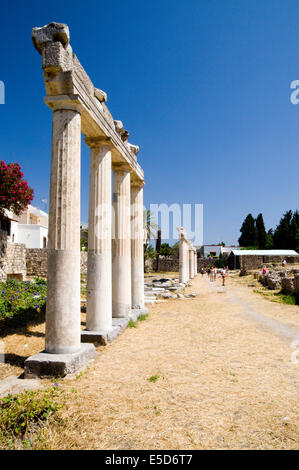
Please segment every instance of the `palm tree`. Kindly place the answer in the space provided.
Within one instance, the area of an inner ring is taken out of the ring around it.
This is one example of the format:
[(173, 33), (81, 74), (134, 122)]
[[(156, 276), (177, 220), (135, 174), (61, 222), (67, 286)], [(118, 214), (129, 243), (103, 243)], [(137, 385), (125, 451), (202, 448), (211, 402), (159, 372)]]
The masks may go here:
[(150, 238), (156, 238), (156, 232), (159, 228), (159, 226), (155, 223), (153, 219), (153, 215), (150, 210), (144, 210), (144, 223), (145, 241), (145, 245), (147, 246), (149, 242)]

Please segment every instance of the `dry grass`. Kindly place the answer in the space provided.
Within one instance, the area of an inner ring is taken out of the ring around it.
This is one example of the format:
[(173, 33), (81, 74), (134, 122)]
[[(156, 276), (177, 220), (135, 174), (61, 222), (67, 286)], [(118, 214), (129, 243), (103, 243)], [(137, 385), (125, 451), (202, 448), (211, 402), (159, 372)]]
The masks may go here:
[[(206, 281), (198, 277), (188, 290), (199, 292), (198, 298), (183, 301), (175, 300), (152, 307), (147, 321), (140, 323), (136, 329), (128, 329), (110, 345), (99, 349), (98, 357), (90, 369), (74, 378), (61, 381), (62, 387), (74, 397), (63, 412), (67, 423), (65, 428), (50, 426), (46, 431), (47, 447), (53, 449), (236, 449), (298, 449), (298, 367), (290, 362), (290, 345), (286, 340), (266, 331), (253, 321), (242, 314), (242, 307), (229, 302), (229, 296), (233, 294), (241, 297), (243, 301), (255, 304), (255, 308), (269, 316), (274, 307), (279, 307), (289, 323), (294, 314), (291, 310), (298, 307), (272, 304), (236, 281), (228, 279), (226, 293), (220, 295)], [(30, 354), (41, 349), (43, 339), (32, 336), (26, 340), (30, 345)], [(24, 337), (11, 338), (10, 348), (24, 342)], [(160, 376), (156, 381), (148, 380), (154, 376)], [(274, 317), (279, 318), (279, 314), (274, 311)], [(34, 327), (35, 332), (42, 327)], [(265, 304), (270, 305), (269, 312)]]

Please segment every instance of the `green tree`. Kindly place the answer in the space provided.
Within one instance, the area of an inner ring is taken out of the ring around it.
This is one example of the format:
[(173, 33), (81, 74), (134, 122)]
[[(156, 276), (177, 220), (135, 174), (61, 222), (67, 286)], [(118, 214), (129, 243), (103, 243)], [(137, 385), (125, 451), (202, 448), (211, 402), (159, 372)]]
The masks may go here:
[(172, 255), (172, 251), (173, 251), (171, 246), (167, 243), (162, 243), (161, 246), (161, 250), (160, 254), (164, 256), (170, 256)]
[(144, 215), (143, 213), (144, 219), (145, 241), (145, 244), (148, 245), (150, 238), (156, 238), (156, 233), (159, 228), (159, 227), (155, 222), (153, 218), (153, 215), (150, 210), (144, 210)]
[(256, 247), (257, 243), (257, 237), (255, 221), (251, 213), (249, 214), (248, 214), (244, 221), (240, 230), (241, 234), (241, 235), (238, 241), (240, 246), (245, 247), (252, 246)]
[(150, 245), (144, 244), (144, 259), (145, 261), (149, 259), (155, 259), (157, 255), (157, 253), (154, 248)]
[(274, 247), (278, 249), (292, 249), (295, 243), (294, 234), (295, 229), (296, 221), (297, 220), (293, 221), (293, 213), (291, 209), (284, 214), (275, 230), (274, 235)]
[(261, 213), (257, 216), (256, 223), (257, 243), (258, 248), (261, 249), (265, 249), (266, 245), (266, 240), (267, 236), (265, 227), (262, 213)]
[(269, 229), (267, 233), (266, 234), (266, 244), (265, 248), (268, 249), (273, 249), (274, 247), (274, 241), (273, 236), (274, 234), (273, 229)]

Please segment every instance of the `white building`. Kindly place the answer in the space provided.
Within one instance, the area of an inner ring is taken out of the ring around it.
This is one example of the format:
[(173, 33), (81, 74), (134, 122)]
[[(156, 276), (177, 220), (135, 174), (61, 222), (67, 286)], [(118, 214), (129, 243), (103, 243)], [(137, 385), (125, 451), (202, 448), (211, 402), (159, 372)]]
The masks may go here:
[(196, 248), (198, 253), (205, 258), (212, 257), (218, 257), (229, 256), (232, 250), (241, 248), (238, 246), (225, 246), (212, 244), (210, 245), (205, 245), (194, 247)]
[(11, 222), (10, 234), (7, 240), (11, 243), (21, 243), (25, 244), (26, 248), (46, 248), (48, 241), (48, 214), (41, 210), (33, 206), (29, 205), (27, 209), (19, 216), (7, 211), (6, 214)]

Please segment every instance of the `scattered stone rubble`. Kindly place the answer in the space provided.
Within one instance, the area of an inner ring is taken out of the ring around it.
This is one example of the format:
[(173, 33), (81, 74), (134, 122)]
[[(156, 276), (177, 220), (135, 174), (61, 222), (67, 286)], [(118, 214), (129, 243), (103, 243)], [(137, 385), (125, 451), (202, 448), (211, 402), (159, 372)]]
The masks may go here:
[(292, 269), (278, 270), (272, 269), (274, 270), (270, 270), (265, 274), (260, 274), (258, 278), (260, 283), (265, 287), (271, 290), (276, 290), (281, 289), (282, 292), (286, 294), (294, 294), (299, 295), (299, 269)]
[(184, 291), (186, 287), (193, 285), (189, 282), (179, 282), (179, 279), (148, 277), (145, 280), (145, 304), (153, 304), (166, 301), (170, 299), (179, 299), (183, 300), (189, 298), (193, 298), (197, 296), (194, 292), (186, 294)]

